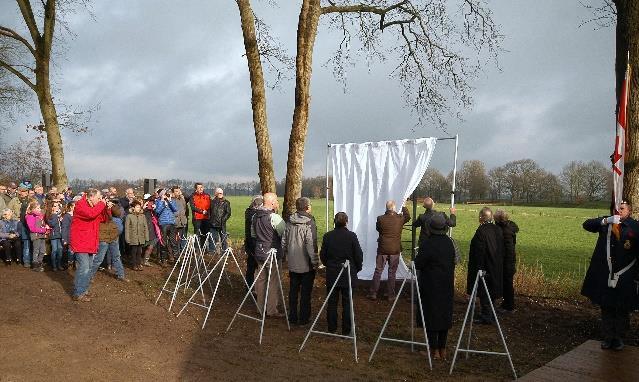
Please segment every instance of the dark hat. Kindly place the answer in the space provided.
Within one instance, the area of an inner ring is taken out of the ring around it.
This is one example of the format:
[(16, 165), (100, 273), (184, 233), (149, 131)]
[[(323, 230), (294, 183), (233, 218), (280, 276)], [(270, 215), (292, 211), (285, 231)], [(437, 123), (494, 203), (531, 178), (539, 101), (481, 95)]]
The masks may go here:
[(442, 213), (437, 213), (432, 216), (429, 226), (430, 228), (430, 233), (436, 235), (443, 235), (447, 234), (447, 228), (446, 221)]

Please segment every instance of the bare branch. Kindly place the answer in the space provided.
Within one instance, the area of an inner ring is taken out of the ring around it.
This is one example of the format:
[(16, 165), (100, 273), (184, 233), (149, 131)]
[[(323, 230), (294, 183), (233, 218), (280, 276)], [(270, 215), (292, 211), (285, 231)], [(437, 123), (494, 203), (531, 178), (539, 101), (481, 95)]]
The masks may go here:
[(32, 41), (37, 45), (41, 37), (38, 29), (33, 11), (29, 0), (16, 0), (19, 6), (22, 15), (28, 28), (31, 35)]
[(6, 27), (0, 26), (0, 35), (2, 35), (13, 39), (20, 42), (21, 43), (26, 47), (27, 47), (31, 54), (35, 56), (35, 50), (33, 46), (23, 37), (12, 29)]
[(5, 62), (5, 61), (0, 59), (0, 67), (4, 68), (13, 74), (21, 80), (27, 85), (34, 91), (36, 91), (36, 86), (32, 83), (30, 79), (20, 72), (10, 64)]
[(602, 2), (600, 6), (595, 6), (586, 4), (581, 1), (580, 2), (581, 5), (592, 13), (592, 18), (584, 21), (578, 26), (580, 27), (589, 24), (594, 24), (595, 26), (594, 30), (610, 27), (615, 25), (617, 17), (617, 12), (616, 7), (613, 0), (599, 0)]

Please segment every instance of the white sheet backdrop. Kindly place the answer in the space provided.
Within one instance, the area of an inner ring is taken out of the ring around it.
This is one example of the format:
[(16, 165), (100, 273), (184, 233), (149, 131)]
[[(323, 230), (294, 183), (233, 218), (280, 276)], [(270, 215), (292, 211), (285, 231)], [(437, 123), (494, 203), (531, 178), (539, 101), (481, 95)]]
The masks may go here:
[[(329, 151), (329, 159), (332, 166), (334, 207), (335, 212), (345, 211), (349, 218), (348, 228), (356, 233), (364, 253), (363, 269), (358, 275), (359, 279), (371, 280), (374, 273), (378, 234), (376, 230), (376, 217), (384, 213), (386, 200), (396, 200), (399, 213), (403, 203), (412, 193), (420, 181), (430, 162), (437, 140), (437, 138), (425, 138), (406, 140), (340, 144), (331, 144)], [(403, 278), (407, 275), (400, 265), (396, 278)], [(404, 243), (404, 251), (409, 251), (410, 244)], [(384, 271), (383, 278), (387, 279), (387, 271)]]

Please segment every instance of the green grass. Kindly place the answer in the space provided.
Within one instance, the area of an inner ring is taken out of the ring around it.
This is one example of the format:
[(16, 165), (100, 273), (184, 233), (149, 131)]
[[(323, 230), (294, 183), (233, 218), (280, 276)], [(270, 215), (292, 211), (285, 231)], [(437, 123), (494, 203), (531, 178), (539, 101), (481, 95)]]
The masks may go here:
[[(588, 218), (604, 215), (607, 211), (601, 206), (595, 208), (543, 207), (515, 206), (502, 206), (498, 207), (507, 211), (520, 228), (517, 240), (517, 250), (518, 258), (524, 265), (540, 268), (546, 276), (568, 275), (578, 278), (582, 278), (595, 245), (596, 235), (586, 232), (581, 226), (584, 220)], [(457, 226), (453, 231), (453, 236), (459, 243), (463, 258), (467, 257), (470, 241), (477, 227), (477, 217), (482, 205), (461, 205), (457, 206)], [(251, 201), (250, 197), (233, 197), (227, 197), (231, 203), (233, 213), (227, 227), (233, 241), (242, 242), (244, 237), (244, 211)], [(326, 213), (324, 199), (312, 199), (312, 212), (316, 219), (320, 238), (325, 231)], [(403, 233), (404, 248), (410, 247), (411, 233), (407, 230)], [(440, 204), (435, 207), (442, 211), (448, 211), (447, 206)], [(380, 206), (379, 214), (383, 213), (384, 206)], [(420, 205), (418, 214), (424, 212)], [(329, 208), (332, 217), (332, 202)], [(412, 213), (412, 205), (407, 206)]]

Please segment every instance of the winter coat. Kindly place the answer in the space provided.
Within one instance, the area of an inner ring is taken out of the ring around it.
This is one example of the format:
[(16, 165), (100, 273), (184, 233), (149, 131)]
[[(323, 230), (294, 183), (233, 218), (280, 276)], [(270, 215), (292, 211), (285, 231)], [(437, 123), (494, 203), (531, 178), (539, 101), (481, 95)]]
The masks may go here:
[(29, 229), (31, 233), (31, 240), (38, 239), (43, 239), (46, 237), (47, 229), (44, 215), (41, 213), (30, 213), (25, 216), (25, 220)]
[(430, 235), (430, 222), (434, 214), (442, 214), (445, 219), (447, 227), (456, 227), (456, 215), (452, 214), (449, 218), (444, 212), (439, 212), (431, 209), (427, 209), (423, 214), (419, 215), (417, 219), (413, 223), (413, 227), (420, 227), (419, 244), (421, 247), (421, 242)]
[(210, 205), (209, 219), (211, 227), (216, 228), (226, 229), (226, 221), (230, 218), (231, 214), (231, 209), (230, 202), (226, 199), (214, 198)]
[(277, 250), (277, 258), (280, 259), (283, 257), (281, 252), (281, 238), (284, 232), (285, 227), (285, 223), (279, 215), (270, 210), (260, 208), (256, 213), (252, 225), (252, 232), (255, 236), (256, 241), (255, 258), (259, 261), (265, 261), (268, 256), (268, 252), (272, 249)]
[[(602, 218), (587, 219), (583, 224), (583, 228), (589, 232), (598, 233), (598, 239), (582, 287), (581, 294), (587, 297), (595, 304), (606, 307), (613, 307), (628, 310), (636, 309), (639, 305), (637, 293), (637, 286), (634, 281), (639, 274), (639, 264), (635, 263), (633, 267), (619, 276), (616, 288), (608, 287), (609, 272), (606, 247), (608, 225), (601, 225)], [(613, 233), (610, 238), (610, 253), (613, 272), (619, 272), (637, 258), (639, 247), (639, 221), (629, 218), (620, 223), (621, 231), (620, 240), (616, 239)]]
[(70, 231), (72, 221), (73, 217), (70, 213), (66, 213), (62, 216), (61, 227), (61, 236), (63, 243), (69, 243)]
[(143, 245), (150, 240), (149, 233), (149, 228), (147, 223), (147, 219), (144, 213), (140, 213), (138, 214), (133, 212), (128, 214), (126, 218), (125, 240), (127, 244), (132, 245)]
[(388, 211), (383, 215), (377, 217), (376, 225), (376, 229), (379, 233), (377, 253), (391, 255), (399, 254), (402, 250), (401, 241), (401, 237), (404, 224), (411, 220), (410, 214), (407, 208), (403, 206), (401, 215), (393, 211)]
[(5, 206), (9, 206), (8, 205), (13, 198), (12, 196), (11, 196), (7, 193), (1, 195), (0, 196), (3, 200), (5, 202)]
[(158, 198), (155, 202), (155, 213), (158, 218), (158, 223), (160, 226), (172, 224), (175, 224), (175, 212), (177, 212), (177, 205), (173, 199), (169, 200), (165, 200)]
[(102, 220), (102, 213), (106, 210), (106, 205), (102, 200), (93, 206), (89, 205), (85, 195), (75, 204), (74, 215), (71, 225), (70, 234), (70, 242), (71, 250), (75, 253), (84, 253), (93, 254), (97, 253), (99, 242), (99, 227)]
[(11, 208), (14, 213), (14, 217), (19, 217), (20, 221), (26, 226), (25, 220), (26, 210), (29, 203), (29, 198), (27, 197), (21, 199), (17, 197), (15, 197), (7, 204), (7, 208)]
[(144, 214), (146, 218), (149, 231), (149, 240), (158, 240), (161, 238), (161, 234), (159, 226), (157, 222), (157, 218), (152, 209), (145, 209)]
[(244, 243), (245, 251), (248, 256), (254, 256), (255, 252), (255, 238), (251, 236), (251, 230), (252, 220), (258, 209), (249, 207), (245, 211), (245, 218), (244, 222), (245, 222), (244, 226), (245, 230), (245, 245)]
[(289, 220), (286, 224), (286, 228), (281, 241), (283, 256), (287, 259), (289, 271), (295, 273), (305, 273), (314, 269), (319, 263), (319, 259), (317, 251), (317, 227), (313, 216), (305, 212), (298, 212), (290, 216)]
[(187, 217), (188, 211), (186, 207), (187, 203), (183, 196), (179, 198), (172, 199), (176, 202), (177, 210), (175, 213), (175, 224), (177, 228), (182, 228), (186, 227), (188, 222)]
[(504, 254), (504, 260), (503, 267), (505, 275), (513, 276), (516, 271), (516, 236), (519, 230), (517, 224), (512, 221), (506, 221), (502, 222), (497, 222), (497, 226), (501, 228), (504, 240), (505, 251)]
[(454, 290), (455, 251), (452, 239), (446, 235), (432, 234), (420, 245), (418, 254), (415, 259), (416, 269), (420, 271), (418, 275), (419, 287), (424, 315), (424, 321), (427, 329), (437, 331), (450, 329), (452, 325)]
[[(483, 270), (487, 272), (484, 278), (486, 282), (491, 298), (495, 300), (502, 297), (503, 289), (503, 261), (505, 249), (503, 235), (501, 229), (493, 223), (484, 223), (478, 227), (471, 241), (468, 262), (467, 289), (467, 293), (471, 295), (478, 270)], [(484, 294), (484, 288), (479, 284), (478, 289), (480, 295)]]
[(51, 239), (61, 239), (62, 237), (62, 230), (60, 218), (60, 215), (56, 214), (52, 214), (48, 220), (47, 218), (47, 223), (50, 228), (51, 226), (51, 229), (49, 237)]
[(14, 234), (19, 235), (21, 229), (21, 225), (20, 221), (15, 219), (7, 220), (2, 219), (0, 222), (0, 242), (9, 239), (9, 234)]
[(191, 195), (189, 203), (192, 211), (193, 211), (193, 220), (207, 220), (209, 217), (201, 212), (205, 211), (209, 211), (211, 203), (211, 199), (209, 194), (203, 192), (202, 194), (194, 193)]
[(351, 282), (357, 281), (357, 273), (362, 270), (363, 257), (363, 253), (356, 234), (350, 231), (345, 227), (340, 227), (326, 233), (323, 237), (320, 255), (322, 262), (326, 267), (326, 277), (327, 287), (332, 285), (337, 281), (338, 287), (348, 287), (348, 276), (345, 271), (339, 280), (336, 279), (346, 260), (349, 260), (351, 271)]
[(3, 211), (6, 207), (6, 203), (7, 203), (4, 198), (0, 196), (0, 211)]
[(119, 219), (122, 213), (122, 211), (120, 207), (114, 204), (111, 209), (105, 209), (102, 214), (102, 220), (99, 226), (99, 241), (101, 242), (110, 243), (116, 240), (118, 240), (120, 232), (118, 228), (118, 224), (113, 220), (113, 216), (114, 217)]

